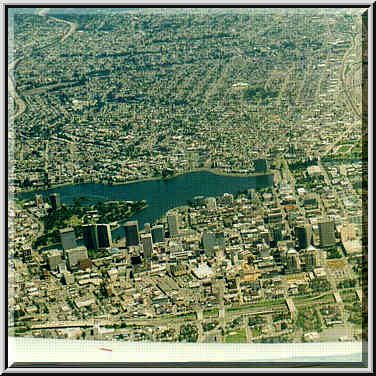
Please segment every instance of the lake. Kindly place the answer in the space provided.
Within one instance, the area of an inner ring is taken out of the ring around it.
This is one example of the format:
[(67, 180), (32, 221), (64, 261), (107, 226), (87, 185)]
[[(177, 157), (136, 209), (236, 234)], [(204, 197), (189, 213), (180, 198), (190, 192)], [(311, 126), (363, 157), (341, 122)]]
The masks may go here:
[[(33, 200), (36, 194), (41, 194), (46, 200), (49, 194), (59, 192), (62, 204), (73, 204), (73, 198), (85, 197), (89, 199), (94, 203), (99, 201), (124, 200), (135, 201), (146, 200), (148, 205), (146, 209), (135, 215), (131, 220), (138, 220), (141, 230), (145, 223), (152, 223), (162, 217), (169, 210), (178, 206), (186, 205), (188, 201), (199, 195), (207, 197), (221, 196), (224, 192), (235, 194), (246, 189), (271, 187), (273, 184), (273, 174), (267, 175), (247, 177), (235, 176), (227, 176), (217, 175), (210, 172), (199, 172), (188, 173), (166, 180), (153, 180), (121, 185), (110, 185), (90, 183), (65, 186), (48, 190), (21, 193), (17, 195), (19, 199)], [(114, 231), (113, 235), (124, 236), (123, 230), (121, 228)]]

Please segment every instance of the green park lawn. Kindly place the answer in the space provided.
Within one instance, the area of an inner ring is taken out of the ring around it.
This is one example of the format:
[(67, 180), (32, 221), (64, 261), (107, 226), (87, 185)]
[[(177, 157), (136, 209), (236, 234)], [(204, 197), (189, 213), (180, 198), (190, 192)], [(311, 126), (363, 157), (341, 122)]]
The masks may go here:
[(246, 343), (247, 341), (246, 330), (242, 328), (243, 329), (236, 330), (236, 334), (226, 336), (225, 341), (227, 343)]

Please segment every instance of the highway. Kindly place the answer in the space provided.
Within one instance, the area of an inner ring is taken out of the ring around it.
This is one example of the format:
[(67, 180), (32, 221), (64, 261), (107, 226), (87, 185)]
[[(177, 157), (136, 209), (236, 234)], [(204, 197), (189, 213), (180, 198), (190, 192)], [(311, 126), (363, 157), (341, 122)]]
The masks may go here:
[[(8, 90), (11, 96), (13, 97), (18, 109), (15, 115), (9, 118), (9, 121), (13, 121), (23, 114), (25, 111), (27, 106), (25, 102), (20, 95), (16, 90), (14, 81), (13, 72), (16, 67), (21, 61), (28, 56), (22, 56), (16, 60), (12, 62), (8, 66)], [(43, 46), (33, 50), (33, 53), (43, 50), (52, 46), (58, 43), (63, 43), (67, 38), (73, 34), (77, 27), (78, 26), (74, 23), (53, 17), (48, 17), (55, 21), (65, 23), (69, 25), (69, 29), (67, 33), (60, 39), (57, 38)], [(37, 14), (42, 17), (46, 17), (46, 13), (48, 12), (49, 8), (42, 8)]]
[(49, 8), (42, 8), (37, 14), (42, 17), (46, 15), (45, 14), (51, 9)]
[(352, 37), (351, 45), (350, 47), (346, 52), (344, 56), (340, 71), (340, 79), (342, 84), (343, 90), (347, 99), (347, 101), (353, 111), (360, 120), (361, 118), (361, 114), (358, 109), (356, 105), (355, 105), (347, 87), (346, 82), (345, 74), (347, 69), (346, 68), (348, 64), (348, 57), (353, 53), (355, 53), (356, 49), (356, 39)]
[[(37, 323), (31, 325), (30, 329), (52, 329), (61, 328), (84, 327), (92, 327), (96, 325), (104, 326), (108, 325), (112, 326), (118, 324), (124, 323), (129, 326), (131, 325), (148, 326), (168, 326), (181, 324), (185, 322), (189, 322), (197, 325), (201, 325), (202, 321), (197, 319), (187, 321), (186, 317), (171, 317), (171, 315), (165, 318), (147, 318), (123, 319), (118, 315), (112, 319), (94, 319), (69, 321), (65, 322), (57, 321), (59, 322)], [(232, 320), (237, 317), (259, 314), (270, 314), (282, 311), (287, 311), (289, 306), (285, 303), (279, 303), (281, 304), (242, 308), (240, 305), (239, 309), (229, 310), (225, 310), (224, 323)], [(314, 305), (333, 303), (333, 299), (329, 298), (324, 299), (325, 296), (330, 294), (330, 292), (325, 293), (313, 298), (308, 298), (301, 301), (292, 301), (296, 308), (312, 307)], [(202, 336), (204, 335), (200, 330)]]
[(13, 98), (17, 107), (17, 111), (15, 114), (11, 115), (8, 121), (13, 121), (21, 115), (23, 114), (26, 108), (26, 103), (25, 103), (17, 92), (15, 88), (13, 73), (13, 70), (16, 68), (17, 64), (24, 58), (18, 58), (18, 59), (14, 61), (8, 65), (8, 91), (9, 93)]

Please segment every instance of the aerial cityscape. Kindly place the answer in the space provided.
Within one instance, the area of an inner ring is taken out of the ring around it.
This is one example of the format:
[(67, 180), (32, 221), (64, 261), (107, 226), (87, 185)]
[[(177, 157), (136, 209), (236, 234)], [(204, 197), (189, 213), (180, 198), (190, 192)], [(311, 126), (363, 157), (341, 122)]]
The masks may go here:
[(368, 341), (368, 209), (367, 10), (355, 8), (54, 8), (8, 8), (8, 331), (10, 336), (63, 339), (204, 343), (278, 343)]

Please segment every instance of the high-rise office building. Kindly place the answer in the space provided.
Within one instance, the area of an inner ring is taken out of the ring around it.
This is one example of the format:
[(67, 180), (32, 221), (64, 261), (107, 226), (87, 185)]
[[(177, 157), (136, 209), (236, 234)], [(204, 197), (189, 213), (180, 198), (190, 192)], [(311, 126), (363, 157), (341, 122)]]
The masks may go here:
[(36, 195), (35, 198), (35, 202), (38, 208), (42, 208), (44, 203), (43, 198), (43, 196), (41, 195)]
[(61, 256), (61, 251), (55, 250), (51, 250), (46, 253), (46, 260), (50, 270), (53, 271), (57, 270), (59, 265), (63, 264), (64, 263)]
[(51, 205), (53, 210), (57, 210), (61, 208), (61, 206), (60, 195), (58, 193), (54, 193), (50, 195), (49, 196), (50, 203)]
[(336, 244), (335, 229), (335, 223), (332, 221), (326, 220), (324, 220), (318, 223), (319, 232), (320, 244), (320, 246), (323, 248), (332, 246)]
[(60, 231), (60, 235), (62, 246), (64, 251), (70, 249), (77, 247), (77, 244), (74, 229), (72, 228), (67, 228), (65, 229), (61, 229)]
[(264, 229), (266, 230), (260, 231), (260, 234), (261, 240), (265, 241), (267, 245), (270, 245), (271, 237), (271, 235), (268, 229)]
[(322, 266), (321, 262), (320, 253), (322, 251), (315, 249), (314, 249), (311, 245), (307, 251), (306, 251), (304, 255), (305, 263), (305, 267), (306, 271), (311, 271), (316, 268)]
[(225, 283), (224, 279), (216, 279), (212, 285), (213, 291), (215, 296), (217, 297), (220, 304), (224, 304), (223, 303), (225, 288)]
[(151, 229), (151, 227), (150, 223), (145, 223), (144, 225), (144, 229), (146, 233), (150, 233)]
[(275, 243), (282, 240), (283, 238), (282, 232), (281, 228), (277, 227), (275, 227), (272, 229), (272, 233), (273, 239)]
[(86, 247), (82, 246), (80, 246), (73, 249), (70, 249), (66, 251), (66, 257), (67, 265), (70, 269), (75, 266), (79, 265), (80, 261), (87, 260), (88, 256)]
[(141, 256), (139, 255), (132, 255), (131, 258), (131, 265), (134, 266), (138, 265), (142, 263)]
[(168, 228), (170, 237), (173, 237), (178, 235), (178, 215), (176, 214), (169, 214), (167, 217), (168, 224)]
[(181, 254), (179, 253), (183, 252), (183, 246), (181, 242), (182, 241), (177, 240), (175, 241), (171, 241), (169, 242), (169, 246), (168, 248), (171, 256), (178, 254)]
[(271, 252), (270, 248), (266, 242), (264, 240), (262, 243), (258, 243), (256, 246), (257, 249), (259, 253), (260, 257), (266, 257), (270, 256), (270, 252)]
[(286, 256), (287, 266), (287, 272), (292, 273), (300, 272), (301, 270), (301, 263), (298, 252), (294, 249), (289, 249)]
[(307, 224), (303, 225), (305, 226), (299, 226), (295, 227), (295, 235), (297, 242), (297, 247), (299, 250), (306, 249), (312, 244), (312, 229), (311, 225)]
[(64, 262), (60, 264), (57, 267), (58, 272), (61, 273), (65, 273), (67, 270), (66, 263)]
[(135, 246), (139, 245), (139, 234), (138, 221), (129, 221), (125, 223), (124, 228), (125, 232), (126, 244), (128, 246)]
[(213, 210), (216, 209), (216, 198), (214, 197), (208, 197), (206, 200), (206, 205), (209, 210)]
[(98, 235), (97, 231), (96, 224), (89, 224), (87, 225), (82, 225), (83, 235), (84, 244), (88, 250), (95, 250), (99, 248), (99, 244)]
[(239, 251), (236, 250), (232, 251), (230, 255), (231, 257), (231, 261), (233, 265), (236, 265), (237, 264), (239, 260), (238, 256), (238, 252)]
[(248, 196), (248, 197), (251, 201), (255, 196), (255, 189), (249, 189), (247, 190)]
[(203, 238), (202, 238), (204, 250), (208, 253), (213, 251), (214, 247), (224, 247), (225, 243), (224, 237), (224, 233), (223, 231), (215, 232), (210, 231), (205, 231), (203, 234)]
[(318, 206), (317, 196), (313, 194), (309, 194), (304, 197), (304, 199), (303, 203), (304, 207), (312, 207), (317, 208)]
[(31, 248), (27, 247), (23, 247), (21, 253), (22, 257), (22, 261), (25, 263), (28, 263), (33, 261), (32, 251)]
[(112, 247), (112, 236), (109, 224), (97, 224), (96, 226), (97, 232), (98, 244), (98, 248), (107, 248)]
[(152, 227), (151, 231), (153, 243), (163, 242), (165, 239), (164, 229), (163, 225), (157, 225)]
[(141, 243), (143, 247), (144, 253), (144, 258), (151, 258), (153, 250), (153, 246), (152, 235), (150, 234), (142, 234), (141, 237)]

